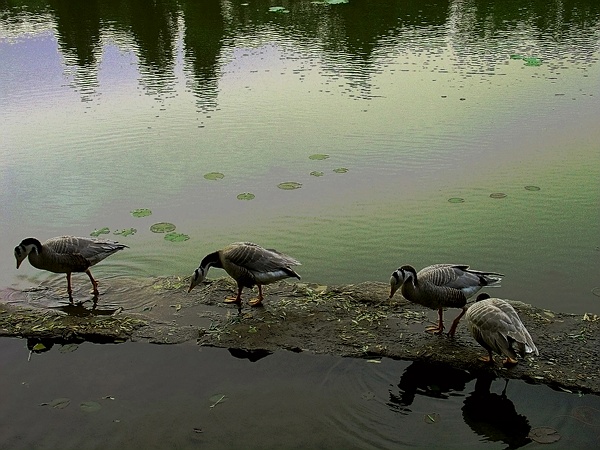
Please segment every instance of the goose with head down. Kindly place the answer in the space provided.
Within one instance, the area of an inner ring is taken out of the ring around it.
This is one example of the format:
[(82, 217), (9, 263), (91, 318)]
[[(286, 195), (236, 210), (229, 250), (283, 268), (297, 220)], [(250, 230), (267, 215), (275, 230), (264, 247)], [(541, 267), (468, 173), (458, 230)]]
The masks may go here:
[(36, 238), (26, 238), (14, 249), (14, 253), (18, 268), (27, 257), (31, 265), (39, 269), (57, 273), (66, 273), (68, 295), (72, 302), (71, 273), (76, 272), (85, 272), (91, 281), (94, 295), (99, 296), (98, 283), (91, 274), (90, 267), (94, 265), (116, 252), (129, 247), (112, 240), (69, 236), (62, 236), (49, 239), (42, 243)]
[(477, 342), (488, 351), (488, 355), (481, 357), (482, 361), (493, 364), (493, 351), (506, 357), (504, 365), (517, 365), (517, 355), (524, 357), (528, 353), (533, 353), (537, 356), (539, 352), (530, 334), (523, 324), (517, 312), (507, 301), (497, 298), (491, 298), (487, 293), (482, 293), (477, 298), (476, 302), (467, 308), (466, 317), (468, 328)]
[(236, 303), (241, 310), (241, 295), (244, 287), (251, 288), (257, 285), (259, 291), (258, 298), (249, 300), (250, 306), (258, 306), (262, 304), (263, 298), (262, 286), (290, 277), (301, 278), (291, 267), (301, 265), (297, 260), (273, 249), (266, 249), (256, 244), (248, 242), (235, 242), (222, 249), (206, 255), (192, 275), (189, 292), (197, 285), (204, 280), (210, 267), (215, 267), (223, 269), (237, 282), (238, 289), (236, 297), (224, 299), (226, 303)]
[(418, 272), (410, 265), (403, 266), (393, 272), (390, 281), (391, 288), (389, 299), (391, 299), (396, 291), (400, 288), (403, 297), (414, 303), (438, 310), (439, 321), (436, 326), (429, 327), (425, 330), (439, 334), (444, 331), (443, 318), (443, 309), (447, 307), (462, 308), (461, 312), (453, 322), (448, 334), (450, 336), (454, 336), (459, 321), (466, 311), (465, 306), (468, 299), (485, 286), (499, 286), (502, 274), (491, 272), (485, 272), (469, 269), (469, 265), (451, 264), (436, 264), (423, 268)]

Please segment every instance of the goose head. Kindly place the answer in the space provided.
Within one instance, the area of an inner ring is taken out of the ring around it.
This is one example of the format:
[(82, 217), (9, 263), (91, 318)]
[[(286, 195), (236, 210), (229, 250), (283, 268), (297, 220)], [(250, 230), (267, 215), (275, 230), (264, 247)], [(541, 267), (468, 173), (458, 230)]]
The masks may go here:
[(482, 293), (477, 296), (475, 301), (478, 302), (482, 300), (489, 299), (490, 297), (490, 295), (486, 293)]
[(197, 285), (203, 281), (205, 279), (207, 271), (208, 271), (208, 267), (202, 266), (202, 265), (196, 269), (195, 270), (192, 275), (191, 280), (190, 286), (188, 290), (188, 293)]
[(395, 293), (405, 282), (410, 281), (414, 282), (416, 279), (416, 270), (411, 266), (406, 265), (399, 268), (393, 272), (390, 281), (390, 291), (389, 300), (393, 297)]
[(23, 261), (24, 261), (31, 252), (38, 254), (41, 252), (41, 243), (37, 239), (33, 238), (26, 238), (14, 249), (14, 253), (16, 260), (16, 268), (18, 269)]

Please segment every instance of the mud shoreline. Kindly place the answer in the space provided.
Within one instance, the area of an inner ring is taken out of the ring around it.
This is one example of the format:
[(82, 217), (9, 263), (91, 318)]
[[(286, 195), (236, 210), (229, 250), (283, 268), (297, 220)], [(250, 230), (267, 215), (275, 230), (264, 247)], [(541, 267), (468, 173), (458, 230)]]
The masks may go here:
[[(600, 316), (593, 314), (578, 315), (559, 313), (537, 308), (524, 303), (511, 301), (540, 350), (540, 357), (528, 356), (511, 369), (503, 368), (498, 357), (493, 368), (477, 359), (485, 352), (469, 334), (464, 321), (460, 323), (455, 337), (435, 336), (424, 331), (425, 326), (437, 320), (435, 311), (411, 304), (398, 295), (390, 305), (387, 301), (388, 287), (385, 283), (367, 282), (354, 285), (332, 286), (282, 282), (266, 287), (264, 307), (251, 308), (245, 303), (240, 315), (235, 306), (223, 303), (223, 299), (236, 291), (231, 280), (225, 278), (209, 281), (188, 294), (185, 280), (175, 277), (144, 280), (138, 289), (145, 289), (144, 295), (152, 296), (153, 308), (141, 312), (113, 311), (101, 314), (85, 307), (73, 307), (73, 312), (11, 306), (6, 301), (5, 292), (0, 292), (0, 336), (50, 340), (57, 345), (84, 341), (114, 343), (130, 340), (161, 344), (173, 344), (196, 340), (198, 345), (221, 347), (258, 355), (282, 349), (297, 352), (308, 352), (369, 359), (388, 358), (437, 363), (474, 373), (493, 372), (496, 376), (545, 384), (562, 391), (600, 394), (600, 364), (596, 354), (600, 343)], [(444, 312), (445, 322), (449, 325), (460, 310), (451, 309)], [(251, 297), (250, 291), (245, 291), (244, 301)]]

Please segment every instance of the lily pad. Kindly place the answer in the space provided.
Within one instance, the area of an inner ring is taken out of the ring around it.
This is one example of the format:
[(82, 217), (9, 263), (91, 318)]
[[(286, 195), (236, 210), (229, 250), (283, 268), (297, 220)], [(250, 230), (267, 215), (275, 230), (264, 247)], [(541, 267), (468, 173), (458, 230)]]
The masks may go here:
[(557, 432), (556, 430), (550, 427), (538, 427), (530, 430), (528, 437), (538, 443), (546, 444), (555, 442), (559, 440), (561, 436)]
[(522, 58), (525, 63), (524, 65), (527, 66), (535, 66), (533, 67), (541, 66), (542, 64), (541, 60), (539, 58), (531, 57), (526, 57)]
[(97, 237), (103, 234), (108, 234), (110, 233), (110, 229), (108, 227), (104, 227), (100, 229), (95, 229), (94, 231), (90, 233), (90, 236), (95, 237)]
[(209, 172), (211, 173), (206, 173), (204, 176), (205, 179), (210, 180), (219, 180), (224, 178), (224, 174), (217, 172)]
[(33, 352), (42, 352), (48, 348), (42, 343), (38, 343), (34, 345), (32, 349)]
[(520, 60), (523, 59), (523, 56), (518, 54), (511, 54), (510, 57), (510, 59), (516, 60)]
[(150, 216), (152, 213), (150, 209), (144, 208), (139, 208), (141, 209), (136, 209), (132, 211), (131, 210), (131, 215), (134, 217), (138, 218)]
[(174, 224), (165, 222), (154, 223), (150, 228), (150, 230), (155, 233), (168, 233), (173, 231), (177, 228)]
[(242, 193), (237, 196), (237, 199), (242, 200), (251, 200), (255, 198), (255, 195), (251, 193), (245, 192), (247, 193)]
[(57, 398), (48, 403), (44, 403), (41, 405), (45, 406), (46, 405), (56, 409), (63, 409), (69, 406), (70, 402), (70, 399), (66, 398)]
[(448, 198), (448, 202), (453, 203), (464, 203), (466, 199), (458, 197), (454, 197), (449, 199)]
[(278, 184), (278, 188), (285, 190), (293, 190), (298, 189), (302, 187), (302, 185), (301, 183), (293, 182), (285, 182)]
[(173, 242), (181, 242), (189, 240), (190, 238), (188, 235), (180, 233), (170, 232), (171, 233), (167, 233), (164, 237), (164, 239)]
[(80, 404), (80, 409), (85, 412), (95, 412), (101, 409), (102, 407), (98, 402), (92, 401), (85, 401)]
[(490, 194), (490, 198), (499, 199), (506, 198), (507, 196), (507, 194), (497, 192), (499, 193), (494, 193)]
[(117, 230), (112, 233), (115, 235), (127, 236), (135, 234), (137, 231), (137, 229), (133, 228), (127, 228), (129, 229)]
[(273, 6), (268, 9), (269, 12), (282, 13), (287, 13), (291, 12), (282, 6)]
[(541, 189), (540, 187), (531, 185), (528, 185), (523, 188), (529, 191), (540, 191)]
[(309, 156), (309, 159), (314, 160), (324, 160), (329, 158), (329, 155), (327, 154), (313, 154)]
[(324, 172), (318, 171), (314, 171), (310, 172), (311, 177), (312, 176), (319, 177), (324, 176)]
[(342, 167), (334, 169), (333, 168), (333, 172), (338, 173), (347, 173), (349, 169)]

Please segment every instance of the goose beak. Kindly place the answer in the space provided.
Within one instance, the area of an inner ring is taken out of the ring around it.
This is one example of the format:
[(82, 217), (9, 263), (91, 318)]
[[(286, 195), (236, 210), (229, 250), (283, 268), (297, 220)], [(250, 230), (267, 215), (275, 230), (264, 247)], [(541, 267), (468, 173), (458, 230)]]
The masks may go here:
[(16, 267), (18, 270), (23, 260), (21, 260), (17, 259), (16, 263)]

